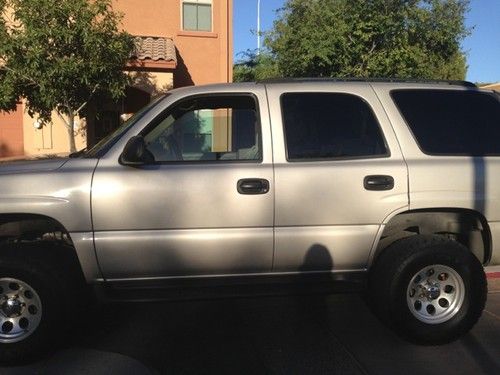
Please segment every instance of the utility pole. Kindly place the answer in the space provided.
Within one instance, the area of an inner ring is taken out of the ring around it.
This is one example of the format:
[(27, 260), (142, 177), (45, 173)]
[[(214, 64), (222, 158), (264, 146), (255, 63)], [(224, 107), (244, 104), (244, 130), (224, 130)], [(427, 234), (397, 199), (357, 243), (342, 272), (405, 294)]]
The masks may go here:
[(260, 0), (257, 0), (257, 55), (260, 55), (261, 37), (260, 28)]

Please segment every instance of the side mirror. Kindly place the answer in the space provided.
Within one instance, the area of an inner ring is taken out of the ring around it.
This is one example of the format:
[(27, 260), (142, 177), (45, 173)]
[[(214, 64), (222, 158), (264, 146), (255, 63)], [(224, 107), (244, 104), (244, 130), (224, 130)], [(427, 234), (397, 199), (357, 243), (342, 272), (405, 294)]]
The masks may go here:
[(143, 136), (135, 136), (130, 138), (124, 148), (119, 160), (121, 164), (133, 166), (142, 165), (148, 162), (153, 161), (151, 157), (151, 153), (146, 149), (146, 145)]

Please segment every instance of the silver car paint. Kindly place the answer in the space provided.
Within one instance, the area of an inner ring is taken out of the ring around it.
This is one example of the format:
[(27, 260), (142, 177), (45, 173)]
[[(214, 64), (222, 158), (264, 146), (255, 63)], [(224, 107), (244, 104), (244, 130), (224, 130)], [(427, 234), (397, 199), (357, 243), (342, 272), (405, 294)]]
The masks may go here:
[[(2, 177), (1, 182), (0, 207), (2, 208), (2, 213), (21, 213), (44, 215), (52, 218), (64, 225), (68, 232), (92, 232), (92, 226), (90, 210), (90, 196), (92, 172), (97, 163), (96, 159), (70, 159), (57, 169), (43, 169), (37, 172), (37, 162), (32, 162), (26, 172), (18, 171), (11, 171), (11, 174)], [(43, 161), (41, 165), (46, 165), (47, 161)]]
[[(267, 85), (268, 95), (263, 84), (217, 85), (173, 90), (170, 95), (150, 111), (117, 142), (100, 160), (83, 158), (48, 160), (0, 165), (0, 209), (2, 213), (25, 213), (49, 216), (63, 224), (70, 233), (87, 280), (161, 277), (166, 275), (249, 274), (319, 270), (343, 271), (364, 268), (387, 222), (395, 215), (407, 209), (443, 207), (477, 209), (488, 219), (494, 250), (491, 264), (500, 264), (500, 207), (498, 175), (500, 158), (429, 157), (421, 152), (390, 97), (390, 90), (396, 88), (429, 88), (433, 85), (401, 84), (370, 84), (341, 84), (307, 83), (308, 84)], [(253, 93), (258, 97), (261, 114), (264, 160), (260, 163), (207, 164), (186, 166), (166, 165), (157, 168), (133, 168), (120, 165), (118, 159), (126, 142), (173, 102), (188, 95), (216, 93)], [(388, 158), (289, 164), (286, 160), (278, 94), (286, 90), (305, 91), (344, 91), (364, 97), (373, 109), (384, 132), (391, 154)], [(270, 193), (260, 196), (241, 196), (236, 193), (236, 179), (248, 177), (267, 178), (270, 182)], [(369, 173), (391, 174), (396, 180), (395, 190), (386, 192), (368, 192), (362, 190), (362, 178)], [(94, 248), (94, 230), (97, 253), (104, 275), (100, 271)], [(447, 86), (435, 85), (443, 90)]]
[(56, 170), (64, 165), (69, 159), (67, 158), (48, 158), (46, 159), (33, 159), (17, 160), (9, 162), (4, 162), (0, 163), (0, 175), (5, 174), (19, 173), (34, 172), (46, 172)]
[[(292, 83), (271, 85), (267, 87), (273, 127), (273, 146), (275, 162), (275, 183), (276, 197), (275, 220), (275, 270), (286, 271), (309, 269), (318, 270), (342, 270), (363, 269), (367, 267), (370, 252), (378, 229), (385, 218), (395, 211), (407, 210), (408, 204), (407, 169), (393, 131), (385, 113), (370, 85), (365, 83), (318, 83), (312, 84)], [(283, 126), (281, 118), (280, 95), (288, 92), (322, 92), (345, 93), (355, 95), (365, 100), (372, 109), (385, 136), (391, 155), (387, 157), (349, 160), (302, 162), (288, 162), (286, 158)], [(363, 182), (365, 175), (391, 175), (395, 181), (394, 189), (386, 191), (368, 191), (364, 189)]]
[(251, 274), (271, 271), (272, 257), (272, 229), (264, 228), (239, 228), (189, 229), (175, 230), (107, 231), (96, 232), (95, 236), (96, 244), (99, 254), (100, 265), (107, 279), (122, 280), (131, 278), (140, 279), (156, 278), (160, 277), (235, 274)]
[(33, 214), (46, 216), (55, 219), (67, 229), (72, 239), (85, 276), (88, 282), (102, 277), (99, 270), (93, 244), (90, 205), (90, 199), (92, 174), (97, 163), (97, 159), (76, 159), (48, 159), (25, 162), (16, 162), (0, 166), (1, 185), (0, 202), (1, 212), (7, 214)]
[[(118, 161), (123, 145), (117, 144), (99, 163), (94, 176), (92, 192), (92, 208), (96, 250), (104, 277), (110, 279), (157, 277), (166, 277), (174, 275), (194, 275), (269, 272), (272, 268), (274, 195), (271, 136), (265, 89), (262, 85), (228, 86), (223, 90), (211, 89), (186, 89), (174, 92), (155, 108), (157, 114), (179, 99), (191, 94), (238, 93), (248, 93), (257, 96), (261, 118), (263, 157), (262, 162), (177, 163), (138, 167), (122, 166)], [(246, 178), (260, 178), (270, 181), (270, 192), (260, 195), (240, 195), (237, 190), (237, 181)], [(125, 137), (137, 134), (152, 119), (145, 119)]]
[[(500, 182), (499, 178), (500, 164), (500, 158), (492, 157), (429, 156), (423, 153), (418, 146), (409, 128), (389, 95), (392, 89), (429, 89), (430, 85), (416, 84), (398, 84), (396, 88), (392, 84), (378, 83), (373, 85), (375, 90), (391, 120), (392, 125), (401, 144), (404, 156), (409, 169), (410, 209), (445, 208), (461, 208), (474, 210), (483, 214), (489, 224), (493, 239), (493, 251), (491, 264), (500, 264), (500, 243), (497, 239), (500, 235)], [(454, 90), (478, 90), (473, 88), (450, 87), (439, 85), (431, 88)]]

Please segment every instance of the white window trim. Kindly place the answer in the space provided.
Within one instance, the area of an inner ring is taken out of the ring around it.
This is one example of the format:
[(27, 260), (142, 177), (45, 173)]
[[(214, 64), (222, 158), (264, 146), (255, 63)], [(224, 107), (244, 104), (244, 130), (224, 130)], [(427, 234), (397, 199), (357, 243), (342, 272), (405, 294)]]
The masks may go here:
[[(193, 33), (202, 32), (210, 32), (210, 33), (214, 32), (214, 19), (213, 14), (214, 16), (213, 0), (180, 0), (180, 30), (181, 30), (185, 32), (195, 32)], [(183, 6), (184, 3), (189, 4), (198, 4), (211, 5), (211, 30), (207, 31), (203, 30), (188, 30), (184, 29), (184, 25)]]

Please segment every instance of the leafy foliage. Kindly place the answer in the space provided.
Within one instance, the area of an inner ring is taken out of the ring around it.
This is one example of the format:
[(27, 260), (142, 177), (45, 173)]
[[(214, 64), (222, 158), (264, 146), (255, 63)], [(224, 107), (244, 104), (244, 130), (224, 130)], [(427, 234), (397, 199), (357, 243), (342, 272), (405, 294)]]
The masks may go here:
[(288, 0), (280, 11), (278, 19), (266, 39), (266, 44), (275, 58), (279, 74), (283, 76), (352, 77), (388, 77), (442, 79), (464, 79), (466, 71), (466, 58), (459, 44), (470, 33), (463, 21), (468, 8), (469, 0)]
[(279, 77), (279, 73), (277, 65), (272, 55), (268, 51), (264, 51), (259, 54), (255, 51), (249, 50), (242, 54), (242, 58), (234, 65), (233, 72), (233, 82), (246, 82), (257, 81), (265, 79)]
[(0, 0), (3, 17), (0, 22), (0, 108), (12, 109), (19, 97), (25, 98), (30, 115), (38, 115), (42, 120), (49, 121), (53, 110), (63, 119), (68, 131), (71, 152), (75, 151), (74, 136), (74, 116), (84, 116), (89, 100), (100, 95), (108, 95), (116, 99), (123, 95), (128, 80), (122, 69), (130, 55), (133, 45), (131, 37), (127, 34), (118, 30), (120, 16), (112, 11), (110, 0)]

